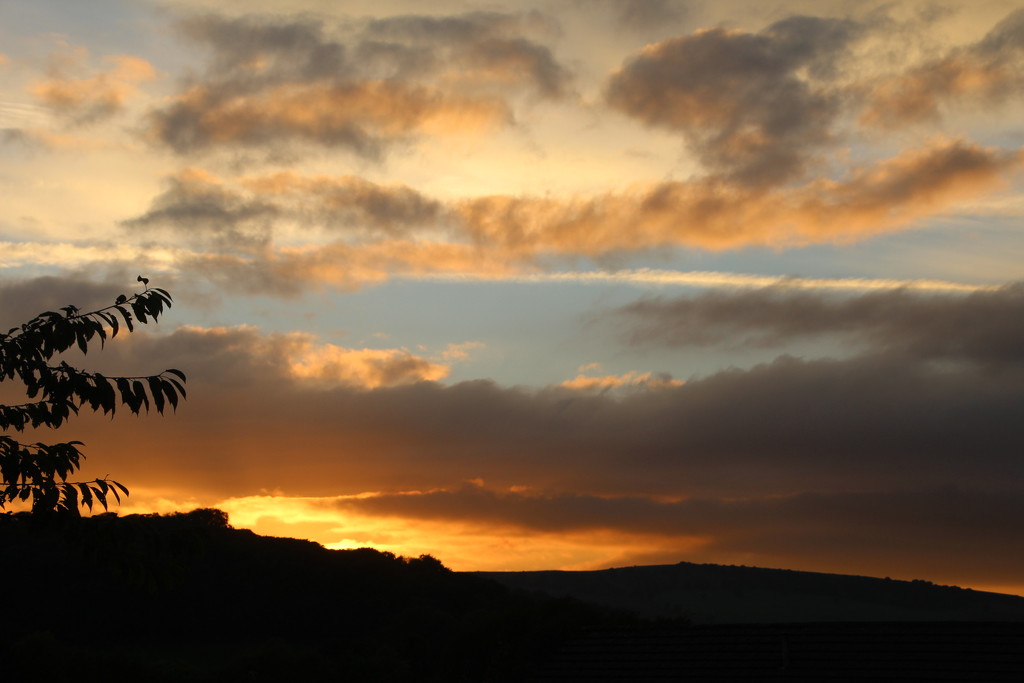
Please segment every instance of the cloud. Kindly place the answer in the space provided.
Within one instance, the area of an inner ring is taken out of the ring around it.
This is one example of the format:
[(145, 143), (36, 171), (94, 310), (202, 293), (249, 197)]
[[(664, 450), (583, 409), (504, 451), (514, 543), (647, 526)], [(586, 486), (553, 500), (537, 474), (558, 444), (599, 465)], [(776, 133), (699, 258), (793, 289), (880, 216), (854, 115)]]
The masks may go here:
[(138, 270), (174, 280), (176, 289), (209, 281), (233, 293), (294, 297), (307, 290), (327, 287), (354, 290), (393, 278), (458, 282), (575, 283), (614, 283), (632, 286), (723, 288), (784, 286), (791, 289), (855, 292), (900, 289), (927, 292), (966, 292), (990, 290), (990, 286), (948, 281), (847, 278), (807, 278), (701, 271), (678, 271), (641, 268), (611, 271), (539, 271), (531, 264), (514, 262), (497, 254), (472, 245), (388, 240), (362, 244), (330, 243), (317, 246), (264, 248), (221, 253), (148, 245), (109, 244), (92, 246), (68, 243), (36, 242), (0, 242), (0, 267), (12, 268), (28, 266), (53, 268), (74, 272), (84, 269), (109, 271), (131, 281)]
[(314, 346), (308, 338), (298, 338), (289, 371), (298, 378), (334, 384), (344, 384), (370, 389), (422, 381), (437, 381), (447, 376), (450, 367), (414, 355), (404, 349), (348, 349), (329, 344)]
[(762, 193), (708, 180), (660, 182), (614, 193), (565, 198), (500, 195), (440, 201), (405, 185), (383, 185), (352, 176), (306, 176), (289, 172), (224, 181), (198, 169), (187, 169), (167, 179), (167, 188), (144, 214), (123, 222), (130, 231), (160, 231), (206, 248), (207, 252), (178, 253), (174, 266), (240, 292), (294, 295), (306, 288), (326, 285), (349, 289), (384, 281), (395, 275), (409, 277), (460, 274), (482, 277), (522, 276), (548, 268), (560, 258), (599, 258), (614, 252), (680, 246), (719, 251), (756, 245), (780, 248), (851, 241), (905, 228), (968, 199), (1003, 187), (1021, 168), (1022, 153), (975, 146), (960, 140), (942, 140), (868, 166), (854, 168), (841, 180), (823, 179)]
[(305, 142), (344, 148), (367, 158), (378, 158), (386, 145), (420, 133), (450, 134), (454, 132), (478, 131), (499, 123), (508, 117), (503, 103), (490, 99), (482, 100), (448, 95), (425, 88), (386, 82), (364, 82), (355, 84), (285, 85), (233, 96), (219, 87), (197, 86), (182, 94), (174, 105), (154, 114), (152, 135), (179, 153), (184, 154), (218, 146), (260, 147), (285, 142)]
[(390, 237), (435, 227), (442, 214), (442, 204), (405, 185), (380, 185), (355, 176), (304, 176), (289, 172), (283, 172), (272, 175), (241, 180), (243, 185), (260, 197), (272, 198), (285, 204), (289, 213), (305, 222), (323, 225), (332, 231), (382, 235)]
[(42, 276), (29, 279), (13, 280), (8, 279), (0, 280), (0, 310), (4, 311), (5, 318), (0, 324), (0, 329), (8, 330), (25, 322), (44, 311), (57, 311), (66, 305), (90, 302), (111, 302), (120, 294), (125, 293), (125, 287), (112, 282), (98, 282), (93, 278), (83, 276), (73, 277)]
[(317, 229), (320, 235), (360, 238), (393, 238), (424, 231), (437, 225), (441, 212), (441, 204), (403, 185), (380, 185), (355, 176), (303, 176), (288, 172), (244, 178), (234, 182), (227, 182), (200, 168), (187, 168), (165, 179), (166, 190), (154, 199), (146, 213), (121, 222), (132, 233), (162, 232), (164, 236), (183, 238), (192, 247), (201, 245), (217, 253), (240, 254), (266, 251), (279, 234), (291, 230), (308, 236)]
[[(636, 30), (646, 30), (658, 28), (663, 28), (667, 25), (678, 24), (687, 15), (687, 5), (669, 0), (613, 0), (610, 4), (615, 13), (615, 27), (622, 26)], [(594, 0), (587, 0), (579, 4), (585, 8), (589, 5), (596, 4)]]
[(708, 29), (648, 46), (611, 75), (605, 92), (608, 105), (647, 124), (679, 131), (711, 172), (747, 186), (762, 187), (778, 185), (802, 176), (812, 161), (814, 151), (832, 139), (831, 127), (840, 109), (839, 94), (821, 78), (831, 72), (837, 59), (861, 29), (851, 21), (798, 16), (779, 21), (757, 34), (721, 29)]
[[(572, 271), (500, 274), (478, 273), (456, 273), (413, 276), (399, 275), (406, 279), (457, 281), (511, 281), (519, 283), (539, 283), (568, 282), (584, 284), (591, 283), (597, 284), (608, 283), (638, 286), (663, 286), (727, 288), (784, 286), (793, 289), (852, 291), (888, 290), (900, 288), (916, 291), (957, 292), (961, 293), (994, 289), (992, 286), (949, 281), (921, 279), (907, 280), (879, 278), (809, 278), (794, 276), (772, 276), (712, 271), (684, 271), (646, 268), (603, 271)], [(585, 365), (580, 370), (588, 369)]]
[(382, 240), (361, 244), (351, 244), (341, 241), (324, 244), (261, 250), (245, 255), (221, 253), (178, 253), (174, 266), (176, 270), (200, 277), (231, 293), (242, 294), (269, 294), (277, 296), (292, 297), (310, 289), (328, 287), (351, 290), (387, 281), (397, 271), (414, 277), (440, 273), (483, 273), (500, 276), (518, 272), (518, 266), (503, 255), (467, 244), (403, 240)]
[(420, 64), (412, 68), (423, 72), (424, 64), (431, 65), (441, 73), (443, 79), (452, 80), (464, 86), (480, 87), (495, 82), (511, 85), (526, 85), (545, 98), (566, 97), (571, 76), (568, 70), (557, 62), (549, 48), (526, 37), (533, 27), (547, 23), (539, 14), (515, 15), (486, 12), (475, 12), (457, 16), (435, 17), (408, 15), (370, 21), (365, 30), (366, 44), (379, 54), (405, 54), (410, 47), (419, 49), (416, 53)]
[(440, 358), (446, 361), (461, 361), (469, 359), (472, 352), (481, 349), (485, 348), (486, 344), (479, 342), (465, 342), (457, 344), (449, 344), (445, 350), (441, 353)]
[(326, 25), (323, 21), (259, 17), (226, 18), (214, 15), (193, 16), (180, 23), (184, 33), (212, 53), (207, 74), (184, 89), (172, 103), (151, 113), (151, 137), (182, 155), (222, 147), (262, 148), (298, 154), (295, 143), (342, 148), (367, 158), (378, 159), (390, 145), (424, 135), (470, 134), (506, 124), (513, 119), (506, 89), (527, 86), (544, 97), (563, 97), (569, 73), (555, 61), (548, 49), (522, 35), (527, 26), (515, 17), (497, 14), (472, 14), (459, 17), (431, 18), (411, 15), (367, 22), (360, 28)]
[[(1016, 493), (967, 491), (954, 488), (877, 493), (813, 494), (769, 498), (660, 500), (637, 496), (617, 497), (501, 491), (470, 485), (453, 489), (339, 498), (333, 504), (342, 511), (368, 515), (453, 523), (507, 533), (572, 534), (583, 532), (630, 535), (638, 545), (658, 546), (674, 560), (734, 562), (767, 566), (785, 566), (798, 562), (801, 567), (842, 567), (845, 573), (893, 574), (895, 568), (905, 577), (926, 577), (963, 582), (967, 576), (986, 575), (989, 581), (1014, 582), (1024, 562), (1023, 552), (1008, 552), (1021, 529), (1022, 502)], [(961, 553), (949, 553), (950, 546), (962, 549)]]
[(5, 128), (0, 130), (0, 138), (6, 144), (18, 144), (30, 149), (85, 151), (91, 151), (109, 149), (111, 144), (103, 140), (64, 133), (60, 133), (38, 128)]
[(7, 268), (23, 266), (52, 267), (74, 271), (83, 268), (97, 269), (109, 265), (134, 264), (129, 270), (142, 266), (166, 270), (172, 269), (182, 257), (174, 250), (157, 247), (142, 247), (133, 245), (79, 244), (68, 242), (0, 242), (0, 266)]
[(867, 166), (852, 168), (842, 180), (819, 179), (800, 186), (763, 192), (714, 181), (671, 181), (639, 187), (631, 191), (569, 200), (504, 196), (484, 197), (460, 201), (455, 207), (466, 230), (478, 244), (501, 246), (515, 255), (542, 251), (591, 256), (618, 250), (680, 245), (719, 251), (753, 245), (792, 246), (815, 243), (848, 241), (895, 230), (939, 212), (967, 198), (999, 188), (1021, 168), (1021, 153), (981, 147), (958, 140), (943, 140)]
[[(564, 381), (558, 386), (575, 391), (604, 393), (615, 389), (646, 390), (653, 390), (671, 387), (681, 386), (684, 382), (672, 379), (670, 375), (663, 373), (656, 374), (649, 372), (642, 372), (631, 371), (618, 375), (587, 375), (582, 368), (580, 374), (570, 380)], [(585, 365), (585, 369), (592, 369)]]
[(1006, 17), (977, 43), (950, 50), (946, 55), (900, 73), (886, 76), (855, 87), (868, 100), (860, 121), (867, 125), (889, 128), (939, 120), (943, 104), (999, 105), (1024, 90), (1024, 79), (1021, 75), (1024, 68), (1024, 10), (1017, 10)]
[(271, 222), (281, 213), (276, 206), (256, 199), (248, 199), (227, 188), (214, 176), (198, 168), (187, 168), (166, 179), (167, 190), (153, 200), (150, 209), (144, 214), (123, 222), (125, 226), (133, 231), (161, 228), (186, 235), (193, 244), (197, 241), (228, 250), (251, 248), (268, 244), (271, 234)]
[[(497, 488), (524, 485), (542, 492), (573, 492), (600, 496), (755, 497), (899, 490), (957, 485), (972, 490), (1014, 487), (1021, 481), (1016, 436), (1024, 403), (1024, 372), (1015, 364), (995, 372), (973, 365), (938, 365), (903, 354), (877, 354), (838, 360), (800, 360), (786, 357), (745, 370), (731, 369), (653, 391), (602, 394), (551, 389), (504, 388), (483, 380), (446, 385), (420, 380), (438, 376), (440, 360), (413, 363), (401, 349), (379, 356), (339, 351), (293, 335), (263, 335), (249, 328), (180, 329), (166, 336), (134, 335), (87, 362), (89, 366), (110, 374), (152, 372), (167, 367), (181, 368), (189, 374), (189, 399), (172, 419), (122, 420), (112, 429), (109, 421), (91, 416), (76, 420), (66, 433), (103, 453), (96, 466), (148, 485), (189, 486), (227, 496), (278, 488), (293, 495), (335, 495), (365, 491), (429, 490), (480, 477)], [(145, 433), (148, 453), (143, 463), (133, 456), (134, 443)], [(245, 454), (245, 472), (240, 474), (235, 460)]]
[(87, 124), (111, 117), (122, 109), (126, 99), (136, 92), (139, 84), (155, 80), (156, 72), (153, 66), (142, 58), (126, 55), (116, 55), (105, 57), (103, 61), (109, 65), (109, 69), (89, 76), (79, 76), (75, 74), (92, 71), (85, 66), (88, 60), (88, 54), (84, 49), (56, 57), (51, 65), (49, 77), (32, 85), (29, 90), (41, 103), (68, 120), (78, 124)]
[(873, 350), (904, 353), (918, 359), (933, 358), (975, 362), (986, 366), (1024, 363), (1024, 331), (1018, 323), (1024, 316), (1024, 285), (1013, 283), (992, 291), (980, 291), (964, 295), (914, 293), (902, 289), (842, 297), (780, 286), (737, 292), (712, 292), (695, 297), (647, 298), (617, 309), (612, 316), (628, 325), (630, 339), (636, 344), (663, 344), (683, 347), (727, 344), (773, 346), (824, 335), (840, 335), (853, 338)]

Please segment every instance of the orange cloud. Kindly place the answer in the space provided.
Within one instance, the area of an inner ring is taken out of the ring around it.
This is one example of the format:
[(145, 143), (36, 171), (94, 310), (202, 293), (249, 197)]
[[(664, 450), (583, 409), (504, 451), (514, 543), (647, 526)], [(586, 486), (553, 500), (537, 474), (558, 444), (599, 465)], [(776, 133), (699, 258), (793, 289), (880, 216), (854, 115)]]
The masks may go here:
[(905, 73), (887, 76), (854, 89), (865, 93), (868, 105), (859, 120), (866, 125), (889, 128), (939, 119), (941, 105), (945, 103), (998, 104), (1024, 89), (1024, 50), (1021, 38), (1024, 34), (1024, 11), (1018, 10), (1008, 16), (978, 42), (952, 51), (945, 56), (914, 68)]
[(467, 231), (478, 244), (496, 245), (518, 256), (545, 251), (593, 256), (614, 250), (680, 245), (719, 250), (755, 245), (783, 246), (852, 240), (899, 229), (971, 197), (999, 188), (1021, 167), (1022, 155), (955, 141), (942, 141), (854, 171), (842, 180), (821, 179), (801, 186), (761, 192), (712, 181), (666, 182), (625, 193), (573, 200), (520, 198), (503, 196), (464, 200), (454, 207)]
[(362, 244), (336, 243), (264, 250), (253, 255), (205, 254), (182, 255), (176, 262), (177, 269), (190, 273), (198, 273), (231, 292), (270, 293), (291, 297), (306, 288), (327, 286), (350, 290), (385, 281), (396, 273), (419, 275), (462, 273), (486, 273), (495, 276), (505, 276), (520, 272), (521, 265), (510, 260), (501, 252), (466, 244), (396, 240), (386, 240)]
[(681, 386), (685, 383), (665, 375), (656, 375), (650, 372), (643, 372), (630, 371), (620, 375), (612, 375), (594, 376), (581, 373), (574, 378), (563, 382), (558, 386), (578, 391), (591, 392), (603, 392), (615, 389), (625, 388), (644, 389), (656, 389)]
[[(489, 196), (442, 202), (403, 185), (381, 185), (353, 176), (304, 176), (289, 172), (225, 182), (197, 169), (189, 169), (174, 177), (146, 213), (123, 223), (132, 230), (159, 227), (184, 237), (192, 246), (200, 239), (212, 252), (179, 252), (176, 265), (180, 271), (197, 272), (232, 291), (294, 295), (306, 287), (322, 285), (350, 289), (384, 281), (395, 274), (408, 277), (461, 274), (471, 277), (513, 277), (540, 270), (548, 257), (599, 257), (615, 251), (681, 246), (717, 251), (757, 245), (781, 248), (822, 243), (843, 243), (898, 230), (1004, 186), (1020, 171), (1024, 155), (956, 140), (942, 140), (869, 165), (853, 168), (844, 177), (761, 191), (713, 180), (672, 181), (638, 186), (623, 192), (574, 197)], [(338, 236), (335, 241), (301, 243), (301, 236), (311, 229), (317, 238)], [(289, 246), (281, 246), (276, 238), (287, 229)]]
[(386, 81), (366, 81), (349, 84), (287, 83), (252, 92), (226, 94), (214, 86), (195, 86), (184, 93), (167, 109), (153, 113), (151, 135), (182, 154), (220, 145), (255, 146), (294, 141), (345, 147), (368, 156), (377, 156), (383, 144), (418, 133), (455, 134), (485, 130), (508, 120), (508, 111), (500, 100), (452, 95), (431, 88)]
[(420, 381), (436, 381), (445, 378), (449, 372), (448, 366), (426, 360), (403, 349), (348, 349), (329, 344), (315, 346), (307, 341), (303, 341), (289, 368), (294, 376), (302, 379), (335, 384), (342, 384), (369, 389), (385, 386), (392, 386)]
[(202, 328), (186, 326), (179, 329), (199, 339), (206, 337), (218, 340), (214, 344), (223, 344), (274, 361), (281, 375), (303, 382), (311, 382), (321, 387), (344, 386), (360, 389), (372, 389), (442, 379), (449, 374), (449, 366), (417, 356), (404, 349), (353, 349), (318, 342), (313, 335), (299, 332), (262, 336), (255, 328), (245, 325), (236, 327)]
[(87, 53), (81, 51), (75, 59), (58, 61), (49, 79), (35, 83), (29, 90), (44, 104), (61, 114), (79, 123), (86, 123), (108, 117), (121, 110), (126, 99), (136, 91), (139, 84), (154, 80), (157, 72), (150, 63), (141, 58), (124, 55), (109, 56), (103, 60), (111, 66), (108, 70), (89, 77), (75, 77), (68, 74), (68, 70), (82, 70), (77, 60), (87, 58)]
[(1008, 64), (992, 63), (978, 63), (968, 55), (959, 55), (917, 69), (908, 74), (892, 76), (879, 80), (870, 86), (868, 106), (859, 119), (862, 124), (876, 127), (893, 128), (909, 124), (938, 120), (942, 101), (970, 98), (975, 102), (998, 102), (1005, 98), (1008, 88), (1017, 88), (1020, 83), (1019, 67)]

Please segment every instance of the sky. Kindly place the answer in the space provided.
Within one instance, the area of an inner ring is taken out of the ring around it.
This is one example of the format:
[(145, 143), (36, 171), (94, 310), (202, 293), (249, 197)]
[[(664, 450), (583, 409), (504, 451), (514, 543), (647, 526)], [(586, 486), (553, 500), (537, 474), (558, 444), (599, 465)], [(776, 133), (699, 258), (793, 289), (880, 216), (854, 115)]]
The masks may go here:
[[(500, 2), (154, 1), (1, 0), (0, 16), (0, 312), (12, 327), (42, 311), (70, 304), (92, 310), (139, 289), (138, 274), (172, 293), (175, 305), (158, 323), (66, 361), (84, 369), (128, 376), (178, 368), (188, 375), (188, 400), (168, 415), (81, 415), (59, 430), (29, 439), (85, 441), (83, 478), (110, 476), (132, 489), (121, 514), (221, 507), (236, 527), (318, 541), (329, 548), (372, 547), (409, 556), (430, 553), (455, 570), (587, 569), (691, 561), (884, 576), (1024, 594), (1024, 182), (1024, 2), (916, 2), (589, 0)], [(7, 382), (0, 395), (17, 402), (21, 388)]]

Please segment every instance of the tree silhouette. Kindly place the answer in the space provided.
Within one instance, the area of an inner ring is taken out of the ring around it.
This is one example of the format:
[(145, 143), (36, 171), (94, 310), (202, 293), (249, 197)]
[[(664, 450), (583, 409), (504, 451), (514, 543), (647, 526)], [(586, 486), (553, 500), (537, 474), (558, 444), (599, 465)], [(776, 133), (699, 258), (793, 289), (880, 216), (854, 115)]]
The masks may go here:
[[(64, 361), (53, 364), (54, 357), (76, 346), (85, 354), (98, 339), (101, 348), (121, 330), (134, 331), (134, 323), (155, 322), (173, 300), (166, 290), (148, 287), (149, 280), (140, 276), (136, 279), (146, 288), (139, 293), (118, 296), (113, 304), (87, 313), (71, 305), (61, 308), (62, 313), (47, 311), (0, 336), (0, 382), (16, 379), (23, 383), (29, 402), (13, 405), (0, 405), (0, 430), (22, 432), (28, 427), (59, 428), (69, 417), (84, 408), (113, 416), (119, 403), (137, 415), (143, 408), (162, 413), (168, 405), (174, 410), (185, 395), (185, 374), (173, 368), (152, 376), (110, 377), (77, 369)], [(129, 493), (125, 486), (108, 478), (85, 481), (68, 481), (84, 459), (77, 441), (48, 444), (40, 442), (25, 444), (4, 433), (0, 439), (0, 510), (9, 502), (31, 500), (33, 514), (58, 513), (79, 516), (79, 504), (91, 510), (95, 502), (107, 510), (109, 494), (120, 502), (120, 495)]]

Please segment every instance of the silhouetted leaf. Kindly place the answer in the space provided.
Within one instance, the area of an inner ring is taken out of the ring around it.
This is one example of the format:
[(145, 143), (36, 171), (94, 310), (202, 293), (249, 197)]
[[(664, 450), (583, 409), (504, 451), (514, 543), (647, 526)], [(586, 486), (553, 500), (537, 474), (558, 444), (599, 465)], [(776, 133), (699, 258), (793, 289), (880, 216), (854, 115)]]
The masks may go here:
[(149, 377), (147, 380), (156, 410), (157, 412), (162, 414), (164, 409), (164, 402), (163, 387), (161, 381), (156, 377)]
[[(163, 289), (148, 289), (148, 279), (138, 276), (147, 290), (133, 296), (119, 295), (112, 306), (86, 313), (74, 306), (64, 306), (60, 312), (47, 311), (0, 336), (0, 380), (18, 378), (24, 385), (25, 393), (32, 402), (18, 405), (0, 405), (0, 429), (21, 430), (28, 426), (57, 428), (82, 406), (113, 414), (119, 401), (137, 415), (144, 406), (149, 412), (151, 401), (156, 411), (162, 413), (169, 402), (176, 409), (179, 394), (184, 397), (185, 374), (178, 370), (146, 377), (107, 377), (100, 373), (83, 372), (63, 361), (54, 366), (49, 365), (50, 358), (76, 346), (85, 355), (95, 336), (105, 345), (109, 325), (111, 339), (120, 332), (122, 320), (129, 333), (134, 331), (133, 318), (144, 323), (158, 318), (171, 303), (171, 296)], [(21, 444), (0, 434), (0, 510), (6, 502), (31, 500), (33, 512), (56, 512), (78, 516), (80, 505), (92, 510), (97, 501), (107, 510), (108, 492), (119, 501), (129, 490), (117, 482), (100, 479), (89, 482), (70, 482), (69, 477), (79, 469), (83, 456), (77, 447), (81, 442)]]

